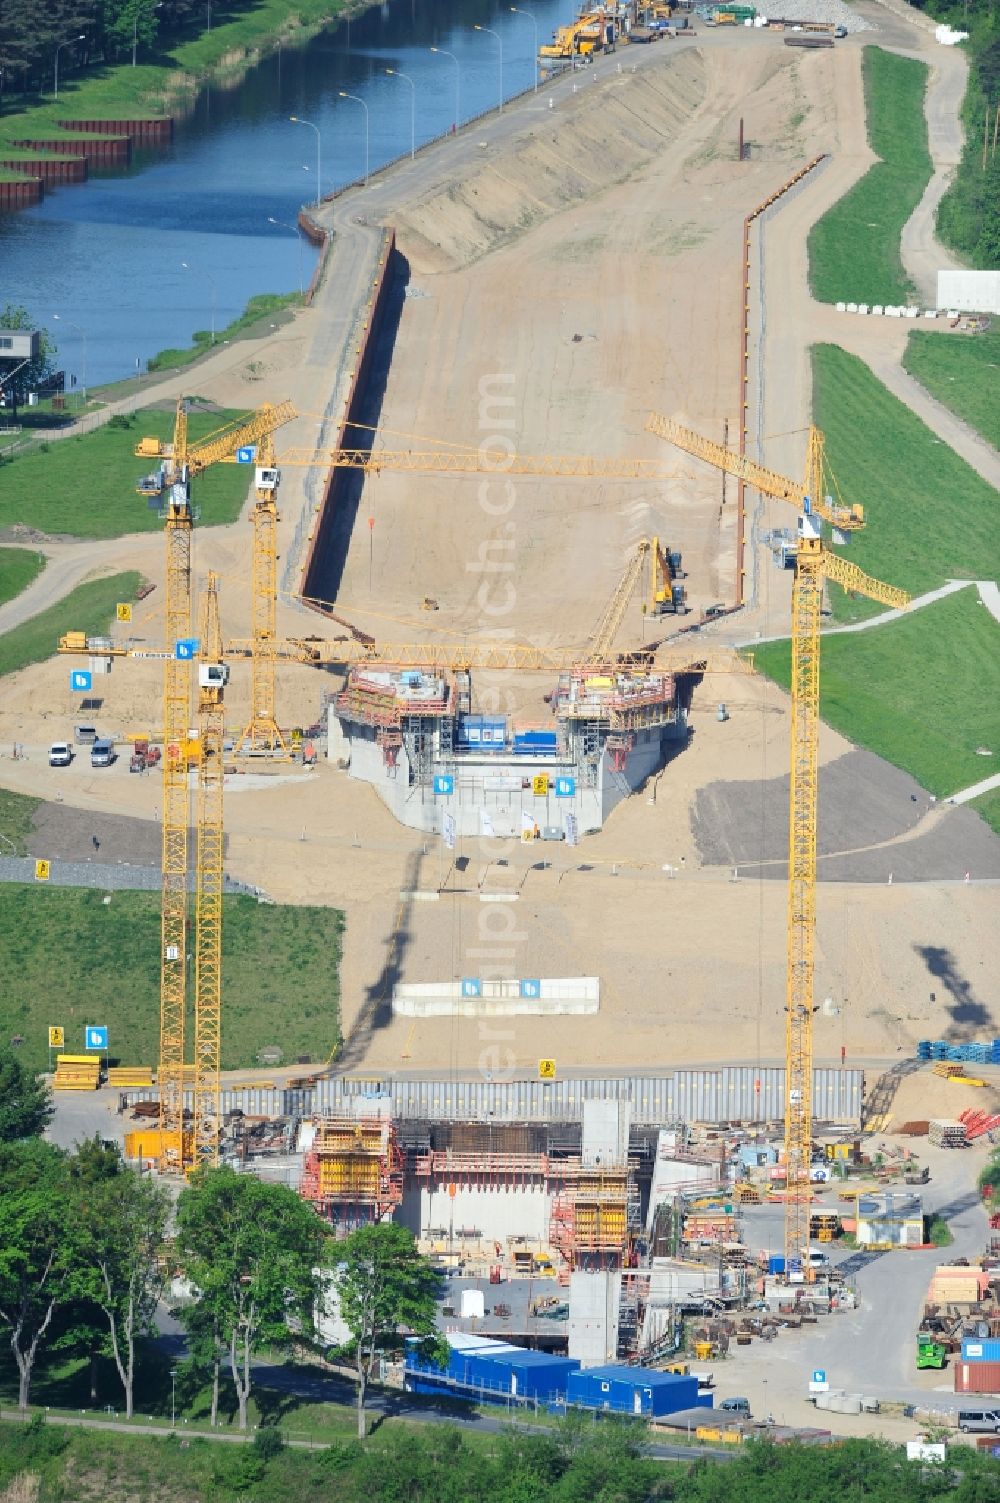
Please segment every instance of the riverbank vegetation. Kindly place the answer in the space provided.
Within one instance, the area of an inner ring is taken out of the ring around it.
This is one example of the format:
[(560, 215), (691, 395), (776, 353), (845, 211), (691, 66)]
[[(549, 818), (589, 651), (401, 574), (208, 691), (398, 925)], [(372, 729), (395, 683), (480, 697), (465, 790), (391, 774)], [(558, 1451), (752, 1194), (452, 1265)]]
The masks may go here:
[[(235, 73), (281, 43), (308, 38), (349, 10), (343, 0), (219, 0), (207, 5), (197, 0), (75, 0), (70, 17), (62, 0), (32, 0), (21, 5), (4, 6), (0, 12), (0, 53), (4, 61), (0, 138), (11, 139), (68, 119), (163, 115), (191, 101), (202, 83), (217, 73)], [(55, 49), (59, 48), (57, 98)]]
[(982, 269), (1000, 269), (1000, 141), (996, 132), (996, 117), (1000, 102), (1000, 10), (995, 3), (969, 5), (968, 0), (912, 0), (932, 18), (969, 33), (969, 41), (963, 44), (969, 59), (969, 80), (962, 108), (965, 141), (959, 167), (938, 209), (937, 228), (939, 238), (971, 266)]
[[(243, 313), (221, 330), (216, 332), (214, 345), (239, 339), (260, 337), (288, 321), (294, 308), (302, 305), (302, 296), (297, 292), (282, 294), (259, 294), (250, 298)], [(148, 371), (160, 373), (183, 367), (211, 352), (213, 344), (210, 330), (198, 330), (192, 335), (193, 345), (186, 348), (168, 348), (151, 357), (148, 363)]]
[[(45, 534), (89, 538), (110, 538), (132, 533), (154, 531), (162, 527), (158, 509), (151, 509), (145, 498), (136, 494), (136, 482), (144, 473), (157, 470), (157, 461), (135, 457), (136, 441), (147, 435), (166, 441), (172, 438), (175, 416), (173, 403), (160, 408), (147, 408), (127, 416), (117, 416), (90, 433), (50, 440), (0, 465), (0, 529), (20, 524)], [(193, 488), (201, 526), (234, 522), (238, 516), (253, 473), (246, 466), (218, 463), (197, 476)], [(189, 411), (188, 432), (192, 444), (222, 426), (248, 414), (205, 406)], [(99, 496), (94, 496), (93, 477), (99, 477)]]
[(811, 229), (808, 239), (809, 275), (812, 294), (823, 302), (852, 301), (886, 305), (904, 305), (913, 288), (900, 259), (900, 232), (922, 196), (932, 170), (923, 105), (929, 69), (922, 63), (869, 46), (862, 56), (869, 143), (880, 159)]
[(136, 571), (126, 571), (81, 584), (54, 605), (0, 636), (0, 677), (36, 663), (44, 662), (54, 654), (59, 636), (72, 629), (84, 631), (89, 635), (107, 634), (116, 614), (116, 604), (133, 601), (143, 577)]
[(938, 400), (980, 433), (984, 439), (1000, 451), (1000, 329), (995, 328), (967, 337), (944, 337), (939, 333), (916, 331), (910, 332), (903, 360), (904, 368)]

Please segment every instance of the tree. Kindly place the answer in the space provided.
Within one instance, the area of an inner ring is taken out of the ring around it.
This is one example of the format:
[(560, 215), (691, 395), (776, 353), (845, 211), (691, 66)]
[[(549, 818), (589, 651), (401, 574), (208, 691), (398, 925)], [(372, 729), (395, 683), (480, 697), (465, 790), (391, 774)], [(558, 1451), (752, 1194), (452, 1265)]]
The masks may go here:
[(0, 1143), (17, 1141), (40, 1136), (53, 1114), (50, 1092), (46, 1084), (27, 1071), (13, 1051), (0, 1051)]
[[(11, 402), (13, 414), (16, 418), (19, 403), (23, 405), (28, 393), (35, 390), (54, 374), (57, 347), (48, 333), (41, 330), (38, 357), (21, 365), (11, 367), (9, 376), (0, 366), (0, 387), (6, 399)], [(0, 315), (0, 328), (12, 331), (29, 331), (35, 329), (35, 325), (27, 310), (19, 305), (7, 304)]]
[(0, 1323), (7, 1327), (19, 1375), (19, 1408), (27, 1408), (34, 1364), (59, 1306), (70, 1301), (77, 1264), (70, 1182), (66, 1155), (50, 1145), (32, 1140), (0, 1146)]
[(78, 1215), (84, 1253), (78, 1292), (100, 1309), (107, 1323), (110, 1349), (125, 1394), (126, 1418), (134, 1415), (135, 1339), (152, 1331), (154, 1314), (166, 1281), (161, 1255), (170, 1203), (166, 1189), (124, 1165), (116, 1149), (109, 1151), (96, 1139), (78, 1149), (77, 1157), (92, 1176), (86, 1197), (81, 1199)]
[(194, 1302), (173, 1312), (183, 1325), (187, 1336), (188, 1357), (182, 1368), (181, 1380), (177, 1386), (193, 1395), (200, 1387), (207, 1376), (211, 1382), (211, 1401), (210, 1424), (215, 1429), (218, 1416), (221, 1367), (226, 1354), (218, 1314), (202, 1302)]
[(400, 1327), (405, 1326), (410, 1333), (425, 1338), (433, 1337), (436, 1327), (436, 1296), (439, 1285), (438, 1274), (418, 1251), (410, 1231), (392, 1223), (380, 1223), (358, 1228), (335, 1248), (336, 1267), (335, 1280), (341, 1314), (355, 1341), (355, 1364), (358, 1377), (357, 1407), (359, 1440), (366, 1435), (365, 1397), (376, 1359), (386, 1344), (395, 1341)]
[(194, 1286), (205, 1324), (226, 1348), (238, 1400), (240, 1429), (247, 1427), (247, 1403), (252, 1385), (251, 1356), (264, 1344), (286, 1344), (290, 1341), (289, 1318), (304, 1332), (311, 1332), (320, 1283), (320, 1271), (327, 1231), (312, 1209), (290, 1189), (222, 1168), (200, 1171), (180, 1195), (177, 1210), (177, 1244), (188, 1279)]

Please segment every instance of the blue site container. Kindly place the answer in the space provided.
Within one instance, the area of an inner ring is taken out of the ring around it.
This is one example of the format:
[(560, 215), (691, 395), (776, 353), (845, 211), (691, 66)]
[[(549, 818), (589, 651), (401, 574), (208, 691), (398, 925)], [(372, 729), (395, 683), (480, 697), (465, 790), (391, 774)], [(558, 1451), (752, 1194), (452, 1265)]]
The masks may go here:
[(769, 1275), (779, 1275), (785, 1273), (785, 1259), (783, 1255), (769, 1255), (767, 1268)]
[(974, 1338), (970, 1337), (962, 1341), (961, 1355), (962, 1361), (972, 1363), (983, 1362), (1000, 1363), (1000, 1338)]
[(567, 1403), (617, 1413), (654, 1417), (696, 1407), (698, 1403), (698, 1381), (695, 1377), (658, 1371), (646, 1368), (613, 1365), (573, 1372), (568, 1376)]
[(540, 731), (515, 732), (514, 743), (515, 754), (527, 754), (549, 756), (554, 756), (557, 751), (557, 737), (556, 732)]
[(508, 1397), (548, 1402), (564, 1399), (568, 1376), (580, 1366), (577, 1360), (523, 1348), (489, 1338), (472, 1338), (463, 1336), (458, 1347), (452, 1346), (448, 1363), (444, 1369), (423, 1361), (415, 1351), (406, 1354), (406, 1387), (409, 1392), (440, 1393), (447, 1392), (471, 1402), (491, 1398), (504, 1402)]

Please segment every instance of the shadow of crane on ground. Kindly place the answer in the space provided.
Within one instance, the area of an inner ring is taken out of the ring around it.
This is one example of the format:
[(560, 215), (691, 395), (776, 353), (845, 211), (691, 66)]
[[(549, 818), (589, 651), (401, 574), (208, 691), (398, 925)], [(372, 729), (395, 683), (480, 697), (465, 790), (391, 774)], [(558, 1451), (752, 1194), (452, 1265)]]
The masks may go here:
[(959, 974), (951, 951), (944, 947), (928, 945), (915, 945), (914, 949), (924, 962), (931, 976), (943, 986), (950, 999), (943, 1004), (953, 1020), (947, 1034), (955, 1038), (968, 1035), (970, 1030), (989, 1029), (995, 1033), (997, 1026), (990, 1009), (973, 997), (970, 982)]
[(413, 851), (407, 861), (401, 894), (391, 931), (387, 938), (384, 960), (378, 977), (365, 991), (362, 1005), (337, 1057), (336, 1070), (353, 1068), (362, 1063), (375, 1033), (391, 1023), (393, 989), (402, 976), (403, 959), (411, 941), (412, 893), (419, 889), (424, 853), (422, 849)]

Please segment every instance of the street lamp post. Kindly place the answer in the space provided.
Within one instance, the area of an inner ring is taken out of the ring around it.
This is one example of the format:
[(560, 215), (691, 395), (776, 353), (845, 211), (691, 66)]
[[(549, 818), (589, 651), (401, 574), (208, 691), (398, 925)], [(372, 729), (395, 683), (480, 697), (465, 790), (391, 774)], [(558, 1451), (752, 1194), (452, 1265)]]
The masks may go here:
[(79, 334), (82, 342), (82, 395), (84, 408), (87, 403), (87, 339), (86, 332), (82, 327), (71, 320), (61, 317), (57, 312), (52, 315), (55, 321), (65, 322)]
[(214, 280), (209, 273), (192, 267), (189, 263), (182, 261), (181, 265), (183, 269), (194, 271), (196, 275), (202, 275), (211, 287), (211, 345), (214, 346), (216, 339), (216, 318), (217, 288)]
[(304, 289), (302, 265), (302, 236), (300, 230), (296, 227), (268, 215), (267, 222), (272, 225), (288, 230), (296, 236), (298, 244), (299, 290), (302, 297)]
[(366, 102), (359, 97), (345, 91), (338, 91), (339, 97), (359, 103), (363, 108), (365, 116), (365, 161), (364, 184), (368, 187), (369, 177), (369, 111)]
[(537, 21), (532, 13), (519, 7), (510, 6), (511, 13), (525, 17), (531, 21), (534, 34), (534, 57), (533, 61), (534, 79), (534, 92), (537, 92), (539, 83), (538, 48), (538, 32)]
[(59, 78), (59, 55), (62, 49), (77, 42), (86, 40), (85, 33), (73, 38), (65, 40), (57, 45), (55, 53), (54, 70), (54, 98), (58, 100)]
[(460, 67), (457, 57), (449, 51), (433, 46), (429, 49), (432, 53), (450, 58), (455, 66), (455, 104), (454, 131), (457, 132), (460, 122)]
[[(137, 51), (137, 32), (139, 15), (139, 11), (137, 8), (134, 14), (133, 25), (132, 68), (136, 67)], [(156, 3), (152, 6), (152, 10), (162, 8), (163, 0), (156, 0)]]
[(386, 72), (389, 76), (398, 77), (409, 84), (411, 91), (411, 161), (415, 156), (415, 85), (411, 77), (397, 69), (387, 68)]
[(293, 116), (288, 119), (293, 123), (300, 123), (313, 129), (316, 135), (316, 207), (320, 206), (322, 202), (321, 181), (321, 134), (318, 126), (311, 122), (300, 117)]
[(473, 29), (478, 32), (492, 36), (498, 42), (499, 56), (499, 114), (503, 111), (504, 96), (503, 91), (503, 54), (502, 39), (497, 32), (476, 24)]

